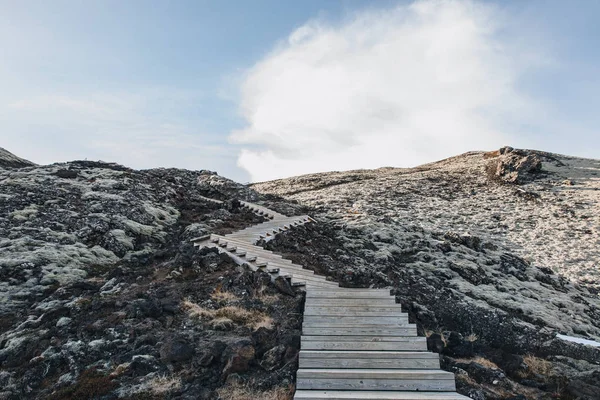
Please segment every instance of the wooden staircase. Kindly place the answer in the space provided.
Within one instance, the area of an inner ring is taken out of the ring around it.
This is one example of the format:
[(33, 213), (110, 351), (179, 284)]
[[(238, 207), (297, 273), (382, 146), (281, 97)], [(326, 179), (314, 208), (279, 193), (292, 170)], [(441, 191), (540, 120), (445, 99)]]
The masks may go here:
[(215, 235), (193, 239), (195, 246), (214, 247), (228, 254), (237, 264), (247, 264), (254, 270), (262, 269), (271, 274), (272, 278), (282, 277), (290, 282), (292, 286), (305, 287), (306, 296), (296, 388), (294, 399), (331, 400), (359, 399), (384, 400), (420, 400), (439, 399), (456, 400), (469, 398), (456, 393), (454, 374), (440, 370), (439, 355), (427, 351), (426, 338), (417, 336), (416, 325), (409, 323), (408, 316), (387, 289), (356, 289), (342, 288), (337, 284), (309, 270), (255, 244), (259, 239), (268, 240), (278, 233), (294, 226), (314, 221), (309, 216), (287, 217), (251, 203), (241, 202), (244, 206), (265, 217), (268, 221), (225, 236)]

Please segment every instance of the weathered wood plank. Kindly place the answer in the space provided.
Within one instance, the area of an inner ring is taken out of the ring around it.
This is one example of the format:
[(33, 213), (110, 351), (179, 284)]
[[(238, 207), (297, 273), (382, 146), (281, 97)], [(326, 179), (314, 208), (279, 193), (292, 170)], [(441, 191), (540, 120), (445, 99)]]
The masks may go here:
[(418, 336), (347, 336), (343, 335), (337, 336), (322, 336), (308, 335), (304, 335), (300, 337), (302, 341), (332, 341), (345, 342), (347, 341), (356, 343), (359, 342), (420, 342), (426, 341), (426, 338)]
[(333, 317), (338, 316), (354, 316), (377, 317), (397, 317), (408, 318), (408, 314), (402, 313), (400, 309), (398, 309), (394, 312), (395, 311), (387, 311), (381, 312), (377, 310), (351, 310), (353, 309), (339, 310), (332, 308), (327, 309), (325, 308), (318, 309), (305, 310), (304, 316), (329, 316)]
[(360, 291), (361, 292), (351, 292), (344, 290), (336, 290), (335, 292), (319, 291), (312, 291), (307, 294), (307, 298), (390, 298), (394, 298), (389, 293), (381, 292), (377, 292), (373, 293)]
[(352, 316), (309, 316), (304, 316), (304, 323), (308, 326), (315, 326), (314, 323), (323, 323), (350, 324), (358, 326), (371, 325), (391, 325), (404, 323), (407, 324), (408, 320), (407, 316), (387, 317), (374, 317), (362, 316), (358, 317)]
[(427, 345), (425, 341), (419, 342), (418, 341), (412, 342), (357, 342), (345, 341), (341, 342), (323, 341), (303, 341), (300, 347), (304, 350), (321, 350), (372, 351), (427, 351)]
[(348, 379), (306, 378), (297, 378), (297, 389), (305, 389), (344, 390), (366, 390), (395, 391), (456, 391), (455, 384), (453, 376), (452, 379), (374, 379), (360, 378)]
[(366, 336), (370, 335), (375, 336), (416, 336), (417, 332), (416, 325), (412, 324), (406, 325), (408, 326), (389, 328), (370, 327), (311, 327), (303, 326), (302, 332), (305, 335), (321, 336), (326, 335)]
[(364, 358), (395, 359), (400, 358), (407, 358), (430, 359), (439, 360), (439, 354), (429, 352), (393, 351), (380, 352), (376, 351), (323, 351), (301, 350), (299, 354), (299, 359), (320, 358), (342, 359), (349, 358), (355, 359)]
[(348, 307), (361, 306), (374, 306), (372, 305), (387, 306), (397, 304), (394, 298), (368, 299), (341, 299), (332, 298), (328, 299), (306, 299), (306, 307), (333, 306), (344, 306)]
[(366, 378), (367, 379), (380, 379), (384, 380), (391, 379), (396, 379), (400, 380), (407, 379), (436, 380), (454, 380), (454, 374), (446, 371), (438, 370), (425, 370), (413, 369), (409, 370), (393, 369), (354, 369), (350, 370), (346, 369), (299, 369), (297, 373), (297, 378), (321, 378), (344, 379)]
[(410, 392), (388, 391), (335, 391), (329, 390), (325, 391), (321, 390), (297, 390), (293, 399), (302, 400), (469, 400), (469, 397), (463, 396), (454, 392), (426, 392), (420, 391)]

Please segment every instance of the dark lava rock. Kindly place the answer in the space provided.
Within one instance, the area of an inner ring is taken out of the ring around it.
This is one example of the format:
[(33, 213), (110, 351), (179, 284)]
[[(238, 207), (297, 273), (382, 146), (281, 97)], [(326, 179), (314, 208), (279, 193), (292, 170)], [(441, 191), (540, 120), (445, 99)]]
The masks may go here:
[(186, 340), (178, 338), (171, 340), (167, 341), (160, 349), (160, 355), (162, 360), (169, 362), (179, 362), (188, 360), (192, 358), (196, 349)]
[(73, 179), (78, 177), (78, 171), (74, 170), (64, 169), (60, 169), (54, 174), (60, 178)]
[(242, 340), (232, 345), (228, 350), (228, 355), (227, 362), (223, 371), (223, 376), (227, 377), (229, 375), (233, 373), (242, 373), (247, 371), (249, 367), (249, 363), (255, 358), (255, 350), (252, 344), (249, 340)]
[(286, 279), (280, 276), (279, 276), (275, 279), (274, 284), (275, 286), (281, 293), (292, 296), (295, 296), (295, 293), (290, 284)]
[(437, 353), (442, 353), (444, 350), (445, 346), (445, 342), (441, 334), (437, 333), (432, 333), (431, 335), (427, 337), (427, 344), (428, 350)]
[(278, 345), (268, 351), (264, 354), (260, 363), (261, 367), (268, 371), (272, 371), (280, 366), (283, 360), (284, 355), (286, 352), (286, 346), (282, 345)]

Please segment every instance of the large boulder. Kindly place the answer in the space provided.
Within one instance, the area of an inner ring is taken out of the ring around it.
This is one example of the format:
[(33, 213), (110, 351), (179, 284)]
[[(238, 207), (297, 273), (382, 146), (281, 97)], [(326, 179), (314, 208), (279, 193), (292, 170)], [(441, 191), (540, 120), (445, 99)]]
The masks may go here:
[(489, 179), (506, 183), (521, 184), (533, 180), (542, 168), (542, 163), (540, 159), (537, 155), (525, 150), (519, 150), (508, 147), (503, 147), (498, 152), (486, 153), (486, 158), (491, 158), (486, 165), (486, 169)]

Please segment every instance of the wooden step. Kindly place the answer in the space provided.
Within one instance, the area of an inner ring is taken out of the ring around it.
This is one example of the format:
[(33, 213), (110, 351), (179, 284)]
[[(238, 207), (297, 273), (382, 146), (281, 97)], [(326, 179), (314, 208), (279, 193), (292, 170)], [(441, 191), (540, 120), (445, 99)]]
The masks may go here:
[(314, 271), (307, 269), (303, 268), (300, 264), (281, 263), (277, 261), (269, 261), (269, 264), (276, 266), (279, 266), (285, 268), (293, 268), (303, 272), (308, 275), (312, 275), (317, 276)]
[(375, 305), (384, 306), (395, 305), (396, 303), (394, 298), (390, 297), (391, 298), (385, 298), (377, 299), (379, 298), (369, 299), (338, 299), (334, 298), (326, 299), (316, 299), (310, 298), (306, 299), (306, 305), (311, 307), (326, 306), (344, 306), (348, 307), (361, 306), (371, 306)]
[(376, 292), (372, 293), (364, 291), (351, 292), (347, 290), (337, 290), (332, 292), (326, 291), (312, 291), (309, 293), (307, 293), (307, 298), (319, 298), (323, 299), (328, 298), (349, 298), (353, 299), (374, 298), (378, 299), (383, 298), (393, 298), (389, 293), (381, 292)]
[[(307, 315), (319, 315), (324, 312), (343, 312), (347, 313), (352, 312), (366, 312), (370, 311), (377, 312), (391, 312), (395, 316), (398, 312), (402, 312), (402, 308), (400, 304), (396, 304), (392, 305), (375, 305), (369, 306), (361, 305), (350, 307), (352, 306), (306, 306), (304, 314)], [(318, 314), (311, 314), (316, 313)]]
[(367, 369), (395, 369), (399, 368), (408, 369), (440, 369), (439, 355), (428, 352), (409, 352), (392, 351), (386, 352), (378, 351), (323, 351), (301, 350), (299, 354), (299, 368), (334, 368)]
[(258, 262), (254, 264), (255, 267), (260, 268), (266, 268), (268, 265), (268, 263), (264, 262)]
[(301, 390), (311, 389), (332, 390), (378, 390), (401, 391), (451, 391), (455, 390), (454, 374), (439, 370), (413, 370), (391, 369), (299, 369), (297, 373), (297, 388)]
[(329, 323), (342, 324), (342, 326), (346, 326), (350, 325), (355, 326), (360, 326), (387, 325), (408, 324), (408, 316), (386, 317), (374, 317), (362, 316), (358, 317), (354, 316), (313, 316), (309, 315), (304, 317), (304, 323), (307, 326), (316, 326), (313, 324)]
[(454, 392), (430, 392), (418, 391), (410, 392), (388, 391), (359, 391), (305, 390), (296, 390), (294, 400), (469, 400), (470, 398)]
[(305, 340), (301, 340), (301, 350), (315, 350), (352, 351), (427, 351), (427, 347), (426, 338), (422, 337), (405, 337), (410, 340), (389, 342), (364, 342), (342, 341)]
[(351, 336), (416, 336), (417, 333), (415, 324), (409, 324), (405, 326), (391, 328), (369, 327), (311, 327), (303, 326), (302, 331), (304, 335), (319, 336), (338, 336), (342, 335)]
[(402, 317), (407, 318), (408, 314), (404, 313), (399, 309), (395, 311), (389, 311), (381, 312), (374, 310), (365, 310), (367, 311), (360, 310), (356, 311), (352, 310), (337, 310), (334, 308), (326, 309), (322, 309), (311, 307), (311, 310), (305, 310), (304, 316), (328, 316), (332, 317), (341, 316), (354, 316), (377, 317)]

